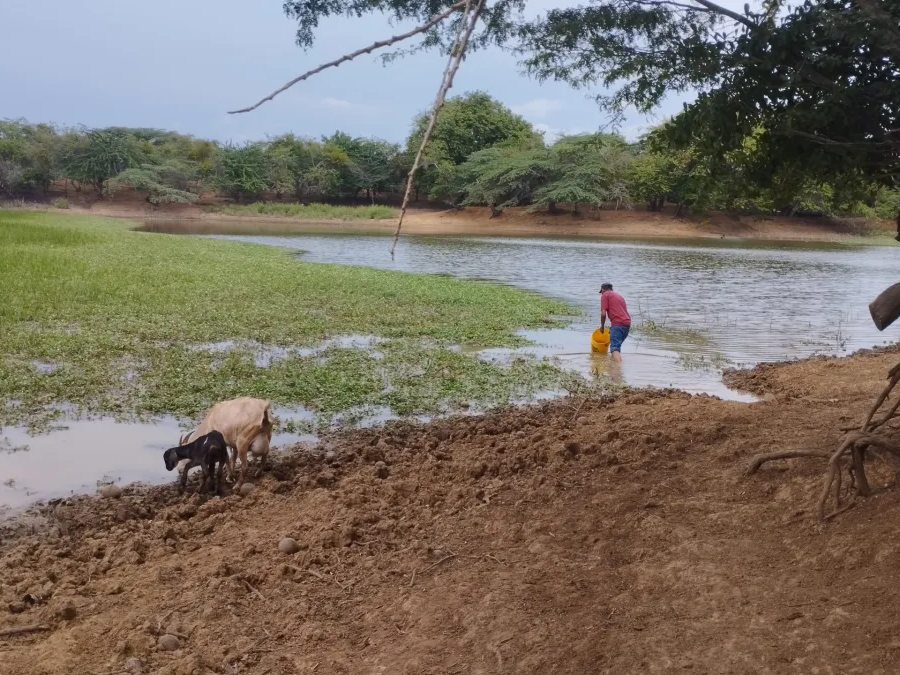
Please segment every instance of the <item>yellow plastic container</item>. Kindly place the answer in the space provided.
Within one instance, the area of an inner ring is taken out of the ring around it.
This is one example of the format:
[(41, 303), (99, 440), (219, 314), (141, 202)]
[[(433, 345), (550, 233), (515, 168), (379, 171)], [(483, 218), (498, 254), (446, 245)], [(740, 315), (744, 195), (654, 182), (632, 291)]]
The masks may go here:
[(590, 338), (592, 352), (599, 353), (604, 353), (608, 351), (610, 342), (610, 335), (609, 328), (602, 329), (596, 329), (591, 335), (591, 340)]

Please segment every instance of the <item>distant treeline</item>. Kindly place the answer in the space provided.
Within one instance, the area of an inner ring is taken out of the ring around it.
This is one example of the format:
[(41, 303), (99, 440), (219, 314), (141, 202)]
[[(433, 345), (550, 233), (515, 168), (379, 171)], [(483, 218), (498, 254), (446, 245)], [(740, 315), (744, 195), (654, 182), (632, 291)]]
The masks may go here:
[[(714, 160), (694, 148), (669, 146), (658, 128), (633, 144), (618, 135), (602, 133), (565, 136), (550, 143), (531, 124), (481, 91), (450, 99), (442, 111), (415, 186), (415, 196), (455, 207), (489, 206), (496, 215), (512, 205), (550, 211), (640, 207), (655, 211), (674, 203), (677, 214), (710, 210), (784, 215), (819, 214), (893, 219), (900, 208), (900, 192), (875, 184), (851, 169), (838, 180), (823, 180), (800, 167), (773, 175), (756, 149), (753, 133), (745, 139), (741, 149)], [(328, 137), (312, 138), (290, 134), (242, 144), (222, 143), (155, 129), (127, 128), (63, 128), (17, 120), (0, 120), (0, 198), (45, 196), (60, 181), (69, 181), (75, 190), (91, 190), (110, 199), (123, 190), (138, 190), (152, 204), (193, 203), (210, 190), (243, 204), (268, 198), (304, 202), (393, 201), (402, 188), (428, 118), (421, 114), (414, 119), (410, 136), (403, 145), (337, 132)]]

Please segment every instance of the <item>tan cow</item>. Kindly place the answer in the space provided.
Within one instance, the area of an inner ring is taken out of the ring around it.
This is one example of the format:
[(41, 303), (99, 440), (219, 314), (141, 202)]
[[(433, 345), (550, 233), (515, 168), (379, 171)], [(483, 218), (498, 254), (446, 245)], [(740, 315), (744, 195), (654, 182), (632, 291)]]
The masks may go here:
[(218, 430), (224, 436), (226, 443), (231, 449), (231, 457), (228, 468), (230, 479), (234, 480), (235, 463), (239, 455), (241, 462), (241, 473), (234, 490), (239, 490), (245, 480), (248, 464), (248, 453), (260, 456), (260, 469), (256, 475), (260, 475), (266, 464), (275, 419), (272, 413), (270, 401), (246, 397), (216, 403), (209, 409), (200, 425), (193, 431), (180, 437), (180, 446), (189, 443), (193, 439), (206, 434), (213, 430)]

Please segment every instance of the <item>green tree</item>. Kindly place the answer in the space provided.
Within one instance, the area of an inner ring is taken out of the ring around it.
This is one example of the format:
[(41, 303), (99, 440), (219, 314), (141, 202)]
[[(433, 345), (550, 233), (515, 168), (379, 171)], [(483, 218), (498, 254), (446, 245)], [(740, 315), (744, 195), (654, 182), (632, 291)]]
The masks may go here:
[(536, 150), (494, 147), (474, 154), (470, 161), (459, 167), (464, 171), (463, 175), (469, 178), (462, 203), (466, 205), (485, 204), (491, 208), (492, 218), (498, 215), (506, 208), (526, 204), (530, 204), (535, 194), (545, 183), (555, 168), (551, 154), (545, 149)]
[(292, 159), (289, 147), (285, 144), (270, 143), (266, 147), (266, 173), (267, 187), (279, 197), (286, 193), (292, 192), (294, 187), (294, 177), (291, 169)]
[(74, 139), (73, 144), (63, 162), (64, 175), (71, 180), (84, 184), (92, 185), (99, 194), (103, 194), (106, 182), (126, 169), (141, 163), (144, 157), (138, 146), (137, 139), (124, 129), (112, 129), (86, 130)]
[(605, 202), (615, 202), (617, 207), (623, 205), (630, 206), (631, 202), (626, 181), (629, 166), (633, 155), (621, 137), (607, 134), (586, 134), (564, 137), (558, 140), (550, 149), (553, 169), (546, 183), (535, 192), (532, 209), (544, 206), (553, 211), (558, 203), (572, 204), (577, 212), (580, 204), (599, 209)]
[(330, 143), (296, 137), (291, 133), (272, 140), (270, 145), (286, 155), (288, 159), (288, 167), (295, 197), (301, 201), (306, 202), (314, 198), (322, 199), (340, 195), (345, 168), (350, 162), (350, 158), (344, 150)]
[(396, 189), (398, 184), (394, 179), (394, 164), (400, 148), (396, 145), (379, 139), (360, 138), (350, 138), (347, 134), (336, 133), (332, 137), (324, 139), (326, 144), (330, 143), (344, 151), (350, 160), (346, 165), (348, 192), (355, 194), (363, 190), (374, 205), (375, 197), (378, 192), (385, 192)]
[(15, 196), (22, 183), (23, 170), (21, 164), (13, 160), (4, 159), (0, 159), (0, 191), (11, 197)]
[(212, 175), (215, 169), (217, 160), (217, 156), (219, 149), (218, 144), (213, 141), (198, 139), (191, 139), (188, 145), (186, 156), (186, 160), (196, 165), (199, 176), (206, 178)]
[(64, 139), (51, 124), (30, 124), (23, 120), (0, 120), (0, 160), (6, 168), (2, 171), (5, 176), (0, 187), (4, 191), (32, 192), (38, 190), (46, 193), (61, 173), (61, 165), (64, 146)]
[[(515, 147), (542, 147), (542, 138), (527, 121), (484, 92), (477, 91), (449, 99), (441, 110), (423, 158), (423, 166), (416, 180), (416, 187), (427, 193), (431, 191), (440, 174), (449, 171), (450, 167), (460, 165), (476, 152), (496, 146)], [(412, 158), (419, 146), (429, 119), (428, 113), (422, 113), (415, 118), (412, 131), (406, 142), (406, 155)]]
[[(505, 45), (521, 53), (526, 71), (541, 80), (554, 79), (582, 88), (601, 86), (612, 93), (596, 97), (605, 108), (618, 116), (628, 107), (650, 112), (671, 92), (702, 92), (668, 127), (672, 140), (683, 148), (700, 149), (703, 156), (717, 161), (742, 146), (743, 139), (760, 127), (765, 132), (758, 140), (758, 166), (769, 165), (769, 177), (777, 177), (800, 165), (819, 182), (826, 176), (835, 180), (853, 166), (868, 180), (885, 185), (897, 184), (900, 162), (900, 0), (804, 0), (793, 6), (779, 0), (757, 0), (738, 13), (710, 0), (597, 0), (586, 4), (555, 8), (534, 18), (524, 18), (524, 0), (501, 0), (486, 7), (473, 42), (475, 48), (491, 44)], [(323, 17), (375, 13), (422, 23), (451, 3), (410, 0), (286, 0), (284, 10), (298, 21), (297, 42), (306, 48), (312, 44), (314, 31)], [(460, 17), (431, 27), (420, 44), (409, 51), (433, 47), (448, 48)]]
[[(541, 144), (540, 137), (529, 123), (484, 92), (477, 91), (447, 100), (436, 123), (426, 154), (431, 162), (448, 162), (455, 165), (461, 164), (472, 154), (480, 150), (500, 145), (512, 146)], [(407, 141), (407, 150), (418, 148), (428, 121), (428, 113), (422, 113), (414, 120), (412, 133)]]
[(198, 200), (198, 195), (188, 190), (196, 176), (195, 168), (175, 159), (170, 159), (160, 164), (145, 164), (129, 168), (107, 181), (105, 194), (112, 196), (127, 186), (147, 193), (146, 201), (155, 206), (166, 203), (192, 203)]
[(215, 183), (218, 188), (240, 203), (259, 198), (269, 185), (268, 160), (266, 154), (266, 145), (262, 143), (248, 143), (243, 145), (228, 144), (221, 149), (215, 178)]
[(598, 208), (610, 200), (624, 206), (631, 205), (627, 182), (632, 153), (621, 137), (602, 134), (587, 134), (561, 138), (549, 148), (495, 147), (475, 153), (464, 163), (440, 174), (430, 195), (456, 205), (488, 205), (494, 217), (508, 207), (526, 205), (534, 210), (544, 207), (554, 213), (560, 203), (570, 204), (577, 210), (582, 205)]

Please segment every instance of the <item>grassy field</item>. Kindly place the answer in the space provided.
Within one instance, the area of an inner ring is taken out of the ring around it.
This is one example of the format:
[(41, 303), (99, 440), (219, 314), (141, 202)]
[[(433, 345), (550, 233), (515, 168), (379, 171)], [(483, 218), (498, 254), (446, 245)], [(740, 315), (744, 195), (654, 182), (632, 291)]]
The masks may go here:
[[(213, 401), (244, 395), (270, 398), (281, 406), (307, 406), (327, 421), (334, 414), (367, 406), (390, 406), (397, 414), (429, 413), (471, 403), (489, 406), (569, 383), (572, 377), (549, 365), (522, 358), (502, 367), (447, 348), (455, 344), (494, 346), (519, 344), (514, 328), (552, 325), (547, 316), (571, 311), (566, 305), (504, 286), (432, 276), (302, 262), (282, 249), (226, 241), (133, 232), (129, 222), (50, 212), (0, 211), (0, 424), (26, 424), (41, 429), (63, 408), (73, 413), (109, 413), (127, 417), (168, 413), (193, 418)], [(381, 336), (379, 343), (361, 347), (326, 338), (353, 335)]]
[(314, 220), (370, 220), (389, 219), (398, 217), (399, 211), (391, 207), (378, 205), (364, 206), (339, 206), (316, 203), (306, 205), (295, 203), (256, 202), (251, 204), (242, 205), (232, 204), (208, 207), (208, 211), (225, 215), (244, 216), (272, 216)]

